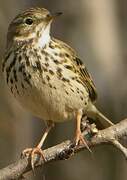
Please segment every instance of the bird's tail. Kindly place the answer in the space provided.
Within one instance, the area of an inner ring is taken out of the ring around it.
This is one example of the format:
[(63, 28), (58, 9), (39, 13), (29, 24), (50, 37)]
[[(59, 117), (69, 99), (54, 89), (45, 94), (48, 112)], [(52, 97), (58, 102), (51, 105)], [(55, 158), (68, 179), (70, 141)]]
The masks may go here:
[(103, 129), (109, 127), (113, 125), (113, 123), (99, 111), (95, 106), (96, 105), (94, 105), (91, 103), (90, 103), (87, 110), (87, 116), (93, 120), (97, 126), (98, 127), (100, 128), (98, 129)]

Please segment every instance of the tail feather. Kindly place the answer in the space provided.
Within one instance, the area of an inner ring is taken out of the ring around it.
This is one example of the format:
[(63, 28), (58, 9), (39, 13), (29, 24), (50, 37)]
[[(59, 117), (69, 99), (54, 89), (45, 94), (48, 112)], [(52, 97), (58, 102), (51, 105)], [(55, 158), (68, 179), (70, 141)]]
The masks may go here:
[(103, 129), (111, 126), (114, 125), (113, 122), (112, 122), (99, 111), (95, 106), (96, 105), (90, 104), (88, 107), (87, 112), (87, 116), (93, 120), (99, 129)]

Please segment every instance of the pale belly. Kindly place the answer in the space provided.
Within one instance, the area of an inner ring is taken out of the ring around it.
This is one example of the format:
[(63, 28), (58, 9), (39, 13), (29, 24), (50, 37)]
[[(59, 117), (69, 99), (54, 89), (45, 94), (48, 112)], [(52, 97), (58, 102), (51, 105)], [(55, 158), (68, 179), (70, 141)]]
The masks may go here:
[(34, 115), (44, 120), (51, 120), (55, 122), (60, 122), (75, 119), (76, 113), (79, 109), (83, 109), (85, 111), (89, 101), (88, 94), (85, 89), (82, 85), (77, 83), (72, 83), (70, 87), (68, 83), (60, 80), (56, 78), (51, 79), (48, 83), (44, 83), (41, 78), (39, 80), (39, 78), (35, 76), (32, 80), (31, 82), (32, 86), (27, 85), (24, 89), (17, 85), (17, 89), (18, 88), (23, 90), (19, 90), (18, 89), (19, 93), (18, 95), (15, 91), (14, 95), (18, 101), (22, 106), (24, 108), (31, 112)]
[[(45, 58), (40, 61), (34, 56), (30, 59), (30, 64), (26, 64), (26, 59), (24, 59), (19, 64), (19, 58), (15, 61), (15, 65), (12, 67), (10, 66), (10, 62), (14, 64), (14, 58), (13, 53), (10, 58), (6, 64), (9, 69), (9, 73), (6, 68), (4, 72), (5, 74), (5, 79), (11, 92), (17, 100), (22, 106), (24, 108), (31, 112), (34, 115), (44, 120), (51, 120), (55, 122), (59, 122), (74, 119), (77, 111), (82, 108), (85, 113), (85, 111), (89, 102), (89, 97), (88, 93), (83, 85), (75, 79), (76, 73), (64, 67), (64, 63), (58, 66), (52, 59), (49, 59), (48, 63), (44, 61)], [(40, 65), (42, 68), (41, 70)], [(38, 64), (35, 63), (38, 62)]]

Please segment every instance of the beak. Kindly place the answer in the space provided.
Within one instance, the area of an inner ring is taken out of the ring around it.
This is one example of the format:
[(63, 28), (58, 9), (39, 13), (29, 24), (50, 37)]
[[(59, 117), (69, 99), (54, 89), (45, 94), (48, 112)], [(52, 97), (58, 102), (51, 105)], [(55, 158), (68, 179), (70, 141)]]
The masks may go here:
[(57, 17), (58, 17), (64, 13), (61, 12), (56, 12), (58, 13), (54, 13), (52, 16), (53, 19)]
[(57, 13), (52, 14), (47, 17), (47, 20), (50, 21), (54, 20), (55, 19), (64, 13), (60, 12), (57, 12)]

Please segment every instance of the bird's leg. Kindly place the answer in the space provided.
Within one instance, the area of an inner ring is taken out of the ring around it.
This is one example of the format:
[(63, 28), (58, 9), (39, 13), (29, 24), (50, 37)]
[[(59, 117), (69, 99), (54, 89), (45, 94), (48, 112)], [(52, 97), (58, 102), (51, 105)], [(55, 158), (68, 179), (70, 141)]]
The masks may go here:
[(25, 149), (22, 153), (23, 156), (30, 155), (31, 157), (31, 164), (33, 172), (34, 170), (34, 155), (37, 154), (41, 155), (41, 156), (45, 161), (43, 154), (43, 152), (41, 148), (42, 147), (47, 136), (49, 132), (52, 128), (53, 126), (54, 128), (54, 123), (51, 121), (47, 121), (47, 127), (38, 145), (34, 148), (29, 148)]
[(87, 144), (87, 140), (85, 140), (85, 136), (84, 138), (81, 131), (81, 121), (83, 113), (81, 108), (80, 110), (77, 111), (76, 122), (76, 129), (75, 142), (77, 146), (80, 142), (81, 143), (84, 144), (90, 152), (91, 152), (91, 151), (88, 145)]
[(53, 126), (54, 128), (54, 123), (51, 121), (47, 121), (47, 127), (38, 145), (37, 144), (37, 148), (41, 149), (41, 147), (42, 147), (47, 136), (49, 132), (52, 128)]

